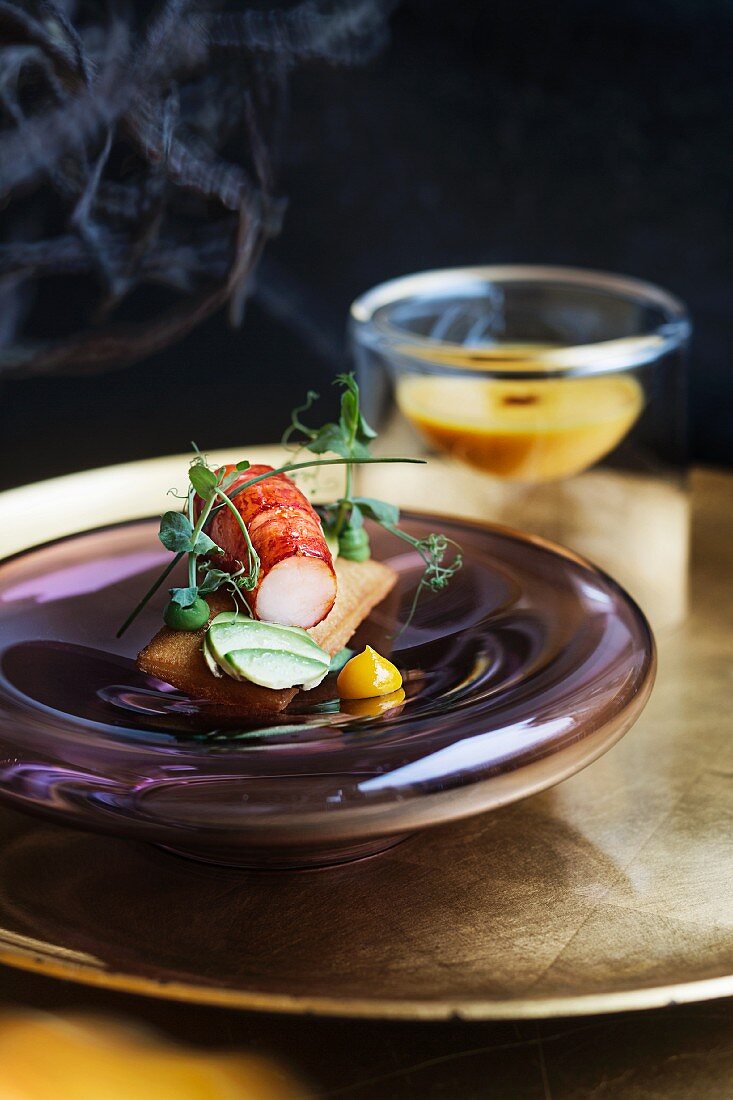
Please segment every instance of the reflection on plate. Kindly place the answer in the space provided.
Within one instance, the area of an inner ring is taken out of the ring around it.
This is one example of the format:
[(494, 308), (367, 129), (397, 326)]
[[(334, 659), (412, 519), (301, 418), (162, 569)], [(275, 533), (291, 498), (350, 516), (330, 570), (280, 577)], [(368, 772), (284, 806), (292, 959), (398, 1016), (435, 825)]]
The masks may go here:
[[(401, 577), (394, 593), (362, 626), (357, 637), (390, 654), (404, 676), (405, 699), (383, 713), (346, 713), (338, 704), (332, 676), (314, 693), (300, 693), (288, 711), (267, 727), (222, 729), (199, 703), (137, 671), (134, 655), (156, 630), (161, 608), (155, 601), (119, 642), (115, 630), (164, 558), (153, 521), (133, 522), (81, 534), (17, 556), (0, 565), (0, 794), (16, 804), (82, 826), (149, 840), (200, 858), (235, 865), (298, 866), (337, 862), (381, 849), (417, 829), (505, 804), (560, 781), (600, 755), (631, 726), (647, 699), (653, 677), (653, 642), (640, 611), (614, 582), (570, 554), (510, 531), (440, 519), (440, 529), (463, 546), (465, 565), (446, 592), (424, 598), (409, 629), (399, 632), (421, 570), (415, 554), (394, 554), (395, 542), (377, 529), (372, 534), (375, 556), (389, 561)], [(434, 517), (411, 515), (404, 525), (415, 535), (435, 527)]]

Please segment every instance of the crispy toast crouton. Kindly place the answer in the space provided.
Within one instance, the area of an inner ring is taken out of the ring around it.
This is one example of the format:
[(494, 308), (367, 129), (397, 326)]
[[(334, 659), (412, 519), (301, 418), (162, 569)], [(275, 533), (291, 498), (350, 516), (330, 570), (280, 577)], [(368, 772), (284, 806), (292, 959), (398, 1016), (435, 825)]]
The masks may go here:
[[(297, 689), (272, 690), (227, 676), (215, 677), (207, 666), (201, 651), (206, 627), (196, 631), (176, 631), (164, 626), (138, 656), (137, 662), (141, 671), (181, 690), (192, 698), (213, 704), (212, 715), (230, 717), (257, 718), (278, 713), (285, 709), (297, 693)], [(394, 571), (382, 563), (372, 560), (361, 563), (337, 558), (338, 594), (333, 608), (325, 620), (309, 631), (314, 640), (332, 656), (345, 646), (357, 628), (370, 612), (393, 588), (397, 578)], [(218, 592), (206, 598), (211, 610), (211, 617), (232, 608), (232, 598), (224, 593)]]

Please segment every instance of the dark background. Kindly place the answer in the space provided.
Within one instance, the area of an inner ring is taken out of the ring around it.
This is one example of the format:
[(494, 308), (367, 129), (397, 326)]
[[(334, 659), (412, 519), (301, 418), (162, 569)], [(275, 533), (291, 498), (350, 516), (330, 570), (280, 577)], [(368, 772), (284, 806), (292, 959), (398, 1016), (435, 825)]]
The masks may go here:
[(733, 264), (730, 205), (733, 170), (733, 5), (726, 0), (563, 0), (555, 5), (536, 0), (414, 0), (402, 4), (392, 20), (392, 46), (361, 71), (312, 66), (294, 76), (287, 148), (280, 189), (290, 198), (283, 234), (270, 246), (241, 330), (232, 332), (218, 315), (178, 346), (136, 365), (93, 378), (59, 377), (6, 382), (0, 390), (1, 481), (10, 484), (114, 461), (184, 450), (193, 438), (203, 447), (274, 440), (288, 411), (308, 387), (327, 389), (330, 375), (347, 364), (344, 321), (350, 300), (376, 282), (406, 272), (454, 264), (515, 261), (569, 264), (609, 269), (659, 282), (689, 302), (695, 325), (691, 399), (692, 454), (698, 462), (733, 463), (733, 382), (731, 376)]

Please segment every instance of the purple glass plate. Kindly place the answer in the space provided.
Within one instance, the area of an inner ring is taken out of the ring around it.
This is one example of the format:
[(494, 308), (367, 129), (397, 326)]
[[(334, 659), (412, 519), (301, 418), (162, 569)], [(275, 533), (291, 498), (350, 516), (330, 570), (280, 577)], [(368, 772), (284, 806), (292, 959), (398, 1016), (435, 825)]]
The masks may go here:
[(445, 592), (423, 598), (411, 626), (399, 634), (421, 572), (419, 557), (378, 529), (371, 532), (375, 555), (399, 571), (397, 590), (364, 622), (352, 644), (356, 648), (367, 642), (392, 658), (404, 674), (405, 704), (382, 715), (347, 713), (339, 707), (333, 675), (315, 694), (301, 693), (286, 712), (269, 725), (220, 729), (204, 705), (137, 671), (134, 656), (158, 628), (164, 596), (152, 602), (121, 641), (114, 632), (168, 556), (157, 541), (157, 522), (145, 520), (92, 531), (28, 551), (0, 564), (0, 797), (79, 827), (148, 840), (198, 858), (230, 865), (284, 867), (330, 864), (375, 852), (420, 828), (501, 806), (552, 785), (592, 762), (628, 730), (646, 703), (653, 681), (654, 647), (650, 629), (639, 609), (616, 583), (580, 559), (545, 542), (500, 528), (413, 514), (404, 523), (417, 536), (438, 528), (463, 546), (465, 565)]

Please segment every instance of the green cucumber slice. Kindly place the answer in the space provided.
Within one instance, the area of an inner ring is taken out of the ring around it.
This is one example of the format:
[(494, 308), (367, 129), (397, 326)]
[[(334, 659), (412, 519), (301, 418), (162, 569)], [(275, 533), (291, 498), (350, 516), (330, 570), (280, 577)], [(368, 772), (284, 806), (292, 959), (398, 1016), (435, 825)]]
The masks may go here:
[(223, 674), (213, 655), (210, 650), (208, 642), (208, 632), (204, 639), (202, 650), (203, 656), (206, 664), (213, 675), (221, 678)]
[(233, 613), (223, 613), (212, 621), (208, 634), (215, 651), (222, 653), (230, 649), (261, 648), (289, 650), (315, 660), (330, 661), (329, 657), (306, 631), (300, 628), (248, 619), (241, 616), (237, 618), (231, 617)]
[(315, 686), (324, 678), (328, 671), (328, 665), (324, 665), (322, 661), (311, 660), (298, 654), (280, 649), (249, 648), (229, 651), (226, 656), (226, 660), (236, 677), (267, 688), (280, 689), (298, 686)]
[(273, 628), (279, 631), (288, 631), (303, 638), (313, 645), (317, 645), (309, 633), (302, 628), (294, 626), (273, 623), (251, 618), (238, 611), (227, 611), (219, 614), (212, 621), (211, 625), (232, 625), (245, 626), (249, 629), (256, 629)]
[(222, 672), (235, 679), (247, 680), (260, 686), (275, 689), (294, 687), (312, 688), (322, 681), (330, 668), (330, 656), (302, 629), (249, 619), (233, 612), (225, 612), (214, 619), (206, 634), (203, 651), (208, 666), (215, 675)]

